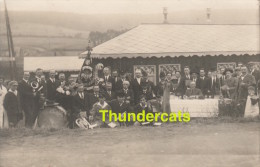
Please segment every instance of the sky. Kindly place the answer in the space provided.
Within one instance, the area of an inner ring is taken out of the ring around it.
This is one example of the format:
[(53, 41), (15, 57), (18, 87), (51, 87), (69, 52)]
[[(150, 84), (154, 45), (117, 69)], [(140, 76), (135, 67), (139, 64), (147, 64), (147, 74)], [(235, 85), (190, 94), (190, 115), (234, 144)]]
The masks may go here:
[[(217, 9), (251, 9), (255, 10), (258, 9), (258, 0), (6, 0), (8, 10), (21, 11), (47, 11), (66, 12), (84, 14), (110, 14), (131, 13), (142, 14), (157, 13), (161, 13), (163, 7), (167, 7), (169, 14), (171, 11), (188, 10), (205, 10), (206, 8)], [(0, 7), (3, 3), (3, 0), (0, 0)]]

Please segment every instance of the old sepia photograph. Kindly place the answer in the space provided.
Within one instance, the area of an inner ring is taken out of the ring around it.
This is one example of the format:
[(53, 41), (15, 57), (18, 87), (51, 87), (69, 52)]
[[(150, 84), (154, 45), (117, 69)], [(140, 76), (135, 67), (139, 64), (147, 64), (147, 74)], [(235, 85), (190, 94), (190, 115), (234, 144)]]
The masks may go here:
[(260, 167), (260, 17), (260, 0), (0, 0), (0, 167), (177, 167)]

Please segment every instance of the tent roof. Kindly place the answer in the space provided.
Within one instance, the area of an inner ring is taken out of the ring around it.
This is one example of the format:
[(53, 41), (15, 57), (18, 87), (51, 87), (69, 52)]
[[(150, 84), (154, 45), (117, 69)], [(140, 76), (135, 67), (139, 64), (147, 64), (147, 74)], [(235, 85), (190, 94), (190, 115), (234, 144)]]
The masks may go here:
[[(180, 24), (142, 24), (125, 33), (93, 48), (92, 56), (95, 58), (105, 58), (110, 57), (114, 58), (127, 57), (136, 57), (140, 56), (145, 57), (150, 57), (154, 56), (159, 57), (169, 56), (173, 57), (178, 56), (191, 56), (196, 55), (200, 56), (205, 55), (212, 55), (251, 54), (255, 54), (259, 53), (259, 25), (224, 25), (204, 24), (200, 25)], [(87, 53), (85, 51), (82, 56)]]
[(80, 71), (80, 69), (84, 61), (84, 60), (76, 56), (61, 56), (49, 57), (45, 56), (47, 57), (24, 57), (24, 71), (34, 71), (38, 68), (42, 68), (44, 71), (48, 71), (49, 70), (54, 69), (58, 71)]

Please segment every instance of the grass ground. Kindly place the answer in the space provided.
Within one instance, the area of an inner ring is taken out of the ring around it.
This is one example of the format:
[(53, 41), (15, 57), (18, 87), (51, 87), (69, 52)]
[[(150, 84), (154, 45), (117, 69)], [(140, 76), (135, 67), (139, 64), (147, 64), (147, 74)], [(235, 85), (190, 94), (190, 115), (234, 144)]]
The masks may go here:
[(260, 163), (260, 127), (259, 118), (250, 120), (240, 119), (220, 118), (222, 119), (194, 119), (189, 123), (176, 123), (164, 124), (159, 127), (123, 127), (112, 129), (102, 129), (86, 130), (76, 129), (72, 130), (68, 129), (38, 129), (32, 130), (23, 128), (3, 130), (0, 131), (0, 166), (7, 167), (28, 167), (32, 166), (37, 167), (68, 167), (73, 166), (77, 167), (86, 166), (94, 167), (104, 166), (108, 167), (125, 166), (149, 167), (174, 166), (183, 167), (194, 166), (218, 167), (222, 166), (231, 167), (258, 167)]

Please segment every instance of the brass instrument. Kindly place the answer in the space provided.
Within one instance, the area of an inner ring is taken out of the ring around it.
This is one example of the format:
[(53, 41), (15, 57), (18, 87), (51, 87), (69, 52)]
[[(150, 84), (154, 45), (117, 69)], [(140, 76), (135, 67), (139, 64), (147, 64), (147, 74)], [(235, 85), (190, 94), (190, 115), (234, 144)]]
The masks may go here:
[(39, 86), (39, 83), (36, 81), (32, 81), (31, 84), (30, 84), (33, 89), (33, 93), (39, 92), (43, 87), (42, 85), (39, 89), (40, 84)]

